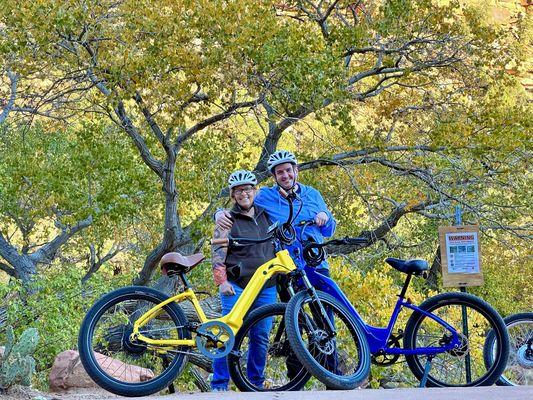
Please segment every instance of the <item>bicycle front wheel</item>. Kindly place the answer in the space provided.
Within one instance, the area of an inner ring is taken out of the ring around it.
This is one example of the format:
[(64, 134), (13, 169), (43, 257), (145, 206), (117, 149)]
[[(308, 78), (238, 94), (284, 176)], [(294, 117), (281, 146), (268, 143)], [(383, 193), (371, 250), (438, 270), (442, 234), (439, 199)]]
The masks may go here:
[[(182, 372), (186, 362), (186, 358), (182, 348), (168, 349), (130, 339), (134, 322), (148, 310), (169, 298), (162, 293), (150, 288), (133, 286), (116, 290), (103, 296), (90, 308), (81, 325), (78, 341), (78, 347), (82, 364), (90, 377), (100, 386), (106, 390), (119, 395), (132, 397), (149, 395), (160, 391), (169, 386), (178, 375)], [(143, 335), (152, 339), (181, 339), (190, 338), (190, 333), (185, 327), (187, 319), (177, 304), (171, 303), (161, 309), (159, 313), (139, 330)]]
[[(370, 369), (370, 353), (365, 334), (359, 324), (355, 322), (347, 309), (333, 297), (323, 292), (316, 291), (317, 298), (313, 298), (306, 292), (301, 292), (295, 295), (287, 305), (286, 316), (286, 327), (287, 335), (294, 352), (299, 360), (310, 373), (323, 383), (330, 389), (346, 390), (353, 389), (361, 385), (368, 376)], [(328, 324), (320, 310), (320, 302), (324, 308), (333, 328), (333, 333), (328, 333)]]
[[(506, 367), (501, 376), (497, 382), (498, 385), (509, 386), (515, 386), (522, 385), (527, 386), (533, 384), (533, 312), (513, 314), (504, 319), (509, 335), (510, 347), (510, 352)], [(497, 354), (496, 339), (496, 335), (491, 331), (486, 342), (485, 351), (485, 362), (489, 367), (493, 364)]]
[[(236, 337), (233, 351), (228, 357), (228, 364), (231, 378), (239, 390), (259, 392), (266, 391), (296, 391), (302, 388), (311, 376), (299, 362), (291, 348), (286, 335), (285, 324), (286, 303), (277, 303), (263, 306), (251, 312), (244, 322)], [(260, 361), (262, 357), (256, 357), (257, 348), (264, 352), (265, 357), (264, 364)], [(269, 333), (262, 338), (260, 331)]]
[[(486, 302), (470, 294), (458, 292), (450, 292), (435, 296), (423, 302), (420, 308), (431, 313), (450, 324), (458, 332), (461, 343), (459, 347), (448, 351), (436, 354), (432, 361), (431, 367), (427, 380), (427, 386), (439, 387), (450, 386), (486, 386), (494, 384), (504, 369), (509, 350), (509, 341), (503, 320), (495, 310)], [(408, 320), (405, 331), (404, 344), (405, 349), (420, 349), (430, 347), (441, 347), (451, 341), (451, 334), (444, 326), (419, 312), (415, 311)], [(405, 355), (409, 367), (418, 380), (422, 380), (427, 359), (427, 355)], [(495, 360), (491, 366), (487, 366), (484, 361), (484, 344), (491, 329), (495, 334)]]

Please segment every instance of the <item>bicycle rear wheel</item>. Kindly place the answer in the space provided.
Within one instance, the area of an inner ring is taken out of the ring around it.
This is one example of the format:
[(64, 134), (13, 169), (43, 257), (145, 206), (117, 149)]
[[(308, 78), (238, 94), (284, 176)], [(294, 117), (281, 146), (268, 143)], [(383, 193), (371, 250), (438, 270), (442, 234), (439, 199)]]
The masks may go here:
[[(169, 386), (182, 371), (187, 360), (180, 347), (170, 350), (130, 340), (130, 336), (134, 321), (150, 309), (169, 298), (162, 293), (150, 288), (133, 286), (116, 290), (102, 297), (90, 308), (81, 326), (78, 341), (78, 347), (82, 364), (89, 375), (99, 386), (115, 394), (132, 397), (149, 395), (160, 391)], [(177, 304), (171, 303), (161, 309), (160, 313), (141, 329), (142, 334), (152, 339), (179, 339), (190, 338), (190, 333), (185, 327), (187, 319)]]
[[(286, 316), (286, 330), (289, 341), (297, 357), (307, 370), (330, 389), (348, 390), (360, 386), (367, 377), (370, 370), (370, 352), (366, 337), (360, 326), (352, 318), (349, 311), (333, 297), (325, 293), (316, 291), (318, 301), (310, 297), (307, 292), (301, 292), (295, 295), (287, 305)], [(319, 309), (319, 301), (327, 311), (334, 330), (333, 336), (327, 333), (327, 323)]]
[[(533, 384), (533, 313), (529, 312), (510, 315), (504, 319), (509, 334), (510, 346), (510, 352), (506, 367), (501, 376), (497, 382), (498, 385), (507, 386), (515, 386), (522, 385), (527, 386)], [(493, 364), (497, 354), (496, 341), (496, 335), (491, 331), (486, 342), (485, 351), (485, 362), (489, 367)]]
[[(246, 318), (236, 337), (232, 353), (228, 357), (228, 365), (231, 377), (238, 389), (242, 391), (299, 391), (312, 376), (301, 365), (291, 349), (285, 330), (285, 317), (286, 303), (277, 303), (263, 306), (251, 312)], [(271, 326), (267, 343), (265, 343), (267, 353), (263, 376), (249, 376), (249, 365), (255, 361), (249, 359), (250, 342), (254, 339), (256, 329), (260, 329), (266, 324)]]
[[(494, 384), (504, 369), (509, 350), (509, 341), (503, 320), (495, 310), (486, 302), (470, 294), (457, 292), (450, 292), (435, 296), (425, 301), (420, 305), (421, 309), (430, 312), (450, 324), (459, 334), (461, 341), (459, 348), (438, 354), (433, 358), (430, 372), (427, 381), (427, 386), (486, 386)], [(404, 344), (405, 349), (412, 349), (432, 347), (440, 347), (451, 340), (451, 334), (445, 327), (419, 312), (415, 311), (408, 320), (405, 331)], [(418, 380), (422, 380), (427, 359), (427, 355), (405, 355), (409, 367)], [(491, 329), (495, 334), (495, 361), (490, 367), (485, 364), (483, 356), (484, 344)]]

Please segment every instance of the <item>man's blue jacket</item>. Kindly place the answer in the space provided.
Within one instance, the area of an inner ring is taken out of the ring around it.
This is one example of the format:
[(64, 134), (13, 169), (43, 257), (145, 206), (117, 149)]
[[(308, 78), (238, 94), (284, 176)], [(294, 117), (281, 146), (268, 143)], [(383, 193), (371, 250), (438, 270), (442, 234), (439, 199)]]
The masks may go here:
[[(306, 227), (302, 237), (302, 227), (295, 226), (297, 239), (292, 245), (287, 247), (297, 266), (301, 268), (305, 265), (301, 255), (302, 247), (300, 240), (305, 240), (311, 237), (318, 243), (322, 243), (325, 237), (330, 237), (334, 234), (336, 226), (336, 222), (327, 207), (319, 191), (309, 186), (298, 183), (299, 189), (298, 194), (301, 200), (294, 200), (294, 211), (293, 217), (297, 215), (293, 223), (296, 226), (301, 220), (314, 220), (317, 213), (324, 212), (328, 215), (329, 219), (327, 223), (321, 227), (314, 225)], [(288, 217), (289, 211), (288, 201), (280, 194), (278, 185), (270, 187), (261, 187), (253, 203), (264, 208), (272, 222), (285, 223)], [(329, 268), (327, 261), (324, 260), (316, 269)]]

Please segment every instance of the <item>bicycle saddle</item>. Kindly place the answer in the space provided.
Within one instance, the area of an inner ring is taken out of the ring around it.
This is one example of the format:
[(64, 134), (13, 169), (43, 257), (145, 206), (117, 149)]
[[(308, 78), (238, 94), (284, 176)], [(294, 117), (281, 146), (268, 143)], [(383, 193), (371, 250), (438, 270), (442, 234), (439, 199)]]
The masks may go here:
[(186, 273), (202, 262), (205, 258), (202, 253), (197, 253), (189, 256), (185, 256), (177, 252), (172, 252), (164, 255), (161, 260), (160, 263), (163, 274), (168, 275), (179, 273)]
[(421, 275), (425, 271), (429, 269), (429, 265), (427, 261), (423, 260), (416, 259), (410, 260), (403, 260), (389, 257), (385, 261), (394, 268), (399, 271), (408, 274)]

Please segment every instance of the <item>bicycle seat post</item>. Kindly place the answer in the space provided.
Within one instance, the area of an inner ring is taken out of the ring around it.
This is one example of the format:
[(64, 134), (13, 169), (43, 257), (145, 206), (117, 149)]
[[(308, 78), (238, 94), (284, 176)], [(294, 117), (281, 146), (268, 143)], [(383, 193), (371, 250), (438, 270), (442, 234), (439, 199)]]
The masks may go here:
[(400, 294), (398, 295), (400, 298), (404, 298), (405, 296), (405, 294), (410, 283), (412, 276), (412, 274), (407, 274), (407, 276)]
[(187, 290), (191, 288), (190, 282), (188, 280), (184, 272), (179, 272), (179, 276), (184, 286), (184, 290)]

